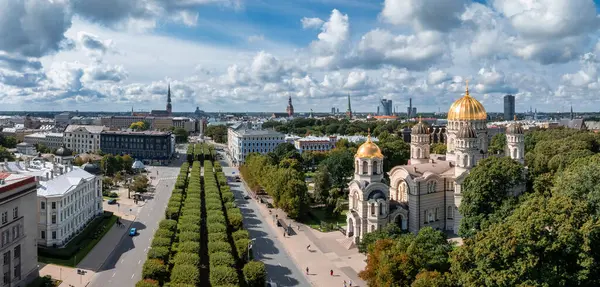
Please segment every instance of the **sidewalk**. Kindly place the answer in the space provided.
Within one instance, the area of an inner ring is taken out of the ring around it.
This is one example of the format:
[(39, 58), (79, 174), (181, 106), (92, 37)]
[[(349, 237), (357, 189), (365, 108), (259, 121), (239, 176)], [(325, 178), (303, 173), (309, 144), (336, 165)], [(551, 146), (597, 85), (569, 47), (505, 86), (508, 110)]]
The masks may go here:
[[(257, 202), (261, 215), (273, 230), (287, 252), (296, 264), (303, 272), (310, 283), (314, 286), (343, 286), (344, 279), (348, 283), (351, 279), (354, 287), (358, 286), (367, 287), (366, 283), (358, 277), (358, 273), (366, 267), (366, 256), (358, 252), (356, 248), (349, 250), (346, 249), (337, 241), (346, 239), (344, 235), (337, 231), (326, 233), (311, 229), (311, 228), (300, 223), (300, 229), (298, 232), (298, 223), (294, 222), (292, 224), (295, 234), (291, 236), (283, 236), (283, 228), (277, 227), (273, 217), (277, 214), (279, 219), (285, 219), (286, 223), (290, 221), (282, 210), (271, 209), (273, 214), (269, 214), (268, 208), (263, 204)], [(305, 271), (308, 266), (310, 274), (306, 275)], [(334, 270), (334, 277), (329, 274), (330, 270)], [(310, 250), (306, 250), (308, 245), (311, 245)]]
[[(109, 258), (113, 251), (124, 235), (126, 235), (131, 225), (136, 217), (132, 215), (121, 215), (121, 221), (124, 225), (124, 227), (119, 227), (115, 224), (77, 266), (76, 268), (65, 267), (49, 264), (40, 269), (40, 276), (49, 275), (59, 280), (61, 276), (63, 281), (58, 287), (81, 287), (86, 286), (108, 258)], [(78, 268), (87, 271), (84, 275), (77, 274)]]

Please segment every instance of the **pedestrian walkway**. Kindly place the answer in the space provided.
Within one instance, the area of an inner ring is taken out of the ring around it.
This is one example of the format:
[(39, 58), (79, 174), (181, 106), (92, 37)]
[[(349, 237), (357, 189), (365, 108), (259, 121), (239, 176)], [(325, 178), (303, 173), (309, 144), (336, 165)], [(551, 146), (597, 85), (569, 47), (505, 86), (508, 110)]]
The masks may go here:
[[(112, 253), (117, 245), (126, 234), (136, 217), (132, 215), (122, 215), (120, 220), (125, 226), (120, 227), (115, 224), (77, 266), (76, 268), (64, 267), (60, 266), (61, 270), (61, 276), (64, 280), (58, 287), (83, 287), (87, 285), (109, 257)], [(49, 272), (56, 273), (57, 267), (45, 266)], [(39, 274), (43, 275), (50, 275), (54, 278), (60, 278), (54, 274), (42, 274), (42, 269)], [(84, 274), (78, 274), (77, 270), (83, 270)]]
[[(301, 270), (306, 271), (307, 266), (309, 270), (308, 274), (304, 273), (309, 282), (314, 286), (343, 286), (344, 279), (347, 282), (352, 281), (354, 286), (367, 287), (366, 283), (358, 277), (358, 273), (366, 267), (366, 256), (358, 252), (356, 248), (349, 250), (346, 249), (337, 241), (345, 239), (344, 235), (338, 231), (326, 233), (311, 229), (310, 227), (300, 224), (300, 228), (298, 231), (298, 223), (292, 222), (291, 224), (296, 234), (291, 236), (284, 236), (282, 228), (276, 226), (276, 222), (274, 217), (276, 213), (279, 219), (286, 219), (285, 222), (291, 222), (283, 211), (272, 209), (272, 214), (270, 214), (268, 208), (263, 204), (258, 204), (261, 215), (265, 218), (269, 226), (275, 230), (278, 238), (290, 256)], [(333, 276), (329, 273), (333, 269)]]

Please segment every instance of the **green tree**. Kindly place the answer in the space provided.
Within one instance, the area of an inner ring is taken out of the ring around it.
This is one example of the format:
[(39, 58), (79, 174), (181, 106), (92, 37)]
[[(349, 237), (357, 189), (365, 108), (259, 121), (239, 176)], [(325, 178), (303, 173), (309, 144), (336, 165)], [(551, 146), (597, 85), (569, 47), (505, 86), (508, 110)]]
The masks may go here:
[(366, 233), (358, 244), (358, 248), (359, 252), (366, 254), (369, 250), (370, 246), (374, 246), (372, 245), (379, 240), (386, 239), (395, 239), (403, 233), (401, 229), (395, 224), (387, 224), (384, 228), (378, 229), (372, 232)]
[(493, 154), (504, 154), (507, 143), (506, 139), (506, 135), (503, 133), (499, 133), (495, 135), (494, 135), (491, 140), (488, 149), (488, 153)]
[(315, 174), (314, 179), (314, 193), (313, 193), (315, 201), (322, 204), (326, 203), (328, 198), (330, 194), (330, 190), (332, 189), (332, 182), (330, 174), (327, 165), (320, 165)]
[(380, 141), (379, 146), (384, 157), (383, 164), (383, 170), (387, 171), (391, 170), (394, 166), (407, 164), (408, 160), (410, 157), (410, 145), (403, 140), (397, 137), (389, 137), (387, 141)]
[(447, 145), (444, 143), (435, 143), (431, 144), (430, 150), (432, 154), (446, 154), (447, 149)]
[(264, 263), (259, 261), (249, 261), (243, 268), (243, 272), (245, 280), (246, 280), (247, 286), (252, 287), (264, 287), (266, 282), (266, 271)]
[(139, 121), (131, 124), (129, 128), (133, 130), (140, 131), (142, 131), (149, 130), (151, 125), (146, 121)]
[(52, 151), (53, 150), (49, 148), (43, 144), (42, 144), (39, 143), (34, 145), (37, 151), (41, 153), (51, 153)]
[(121, 169), (126, 171), (127, 172), (131, 172), (132, 170), (132, 166), (134, 162), (134, 160), (130, 155), (126, 154), (123, 156), (122, 157), (122, 165)]
[(333, 185), (339, 188), (341, 194), (343, 190), (347, 185), (351, 176), (352, 176), (354, 169), (354, 156), (349, 150), (345, 149), (333, 149), (330, 153), (328, 158), (322, 162), (322, 165), (325, 165), (330, 173), (331, 179)]
[(226, 143), (227, 141), (227, 126), (221, 125), (218, 125), (214, 126), (208, 126), (204, 132), (204, 135), (209, 137), (218, 143)]
[(524, 182), (524, 173), (522, 165), (515, 161), (507, 157), (490, 157), (480, 161), (476, 167), (472, 169), (465, 179), (462, 186), (462, 200), (459, 210), (463, 218), (460, 225), (459, 234), (464, 237), (468, 237), (473, 235), (487, 225), (490, 219), (496, 211), (501, 209), (506, 199), (511, 196), (510, 193), (516, 186)]
[(385, 239), (379, 240), (370, 248), (365, 269), (359, 273), (359, 277), (366, 281), (369, 286), (410, 286), (416, 279), (419, 272), (432, 271), (437, 271), (442, 273), (448, 271), (450, 266), (449, 257), (449, 253), (452, 249), (452, 245), (448, 241), (444, 233), (435, 230), (429, 227), (420, 230), (417, 235), (410, 233), (401, 235), (394, 239)]
[(149, 184), (148, 178), (147, 177), (143, 175), (140, 175), (135, 177), (133, 182), (131, 185), (131, 190), (137, 193), (143, 193), (147, 191)]
[(0, 144), (0, 146), (11, 149), (12, 148), (16, 148), (17, 142), (17, 141), (16, 137), (12, 136), (4, 136), (1, 141)]
[(177, 144), (178, 143), (184, 143), (188, 141), (188, 133), (185, 129), (181, 128), (176, 128), (173, 130), (173, 134), (175, 134)]
[(268, 153), (274, 163), (279, 163), (285, 159), (295, 159), (299, 161), (303, 159), (301, 157), (294, 145), (289, 143), (280, 143), (273, 151), (273, 152)]
[(1, 147), (0, 148), (0, 160), (8, 159), (6, 160), (11, 161), (15, 160), (13, 154), (6, 149), (7, 148)]

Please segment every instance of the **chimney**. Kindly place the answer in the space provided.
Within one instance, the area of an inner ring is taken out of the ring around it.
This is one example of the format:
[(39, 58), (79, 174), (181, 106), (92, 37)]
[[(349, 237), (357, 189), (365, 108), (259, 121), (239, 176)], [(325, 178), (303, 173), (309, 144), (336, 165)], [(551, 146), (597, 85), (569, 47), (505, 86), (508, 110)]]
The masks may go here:
[(50, 173), (50, 178), (53, 179), (54, 177), (54, 170), (51, 170)]
[(49, 178), (49, 172), (46, 172), (46, 174), (45, 179), (48, 180)]

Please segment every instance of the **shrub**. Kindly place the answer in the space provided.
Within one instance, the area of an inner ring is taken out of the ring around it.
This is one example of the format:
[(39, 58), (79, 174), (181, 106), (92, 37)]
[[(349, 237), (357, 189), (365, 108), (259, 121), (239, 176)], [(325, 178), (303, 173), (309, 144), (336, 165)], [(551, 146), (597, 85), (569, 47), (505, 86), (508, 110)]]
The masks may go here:
[(189, 209), (183, 208), (181, 212), (182, 215), (187, 216), (196, 216), (200, 217), (201, 215), (201, 211), (198, 209)]
[(211, 242), (226, 242), (227, 240), (227, 234), (223, 232), (218, 232), (216, 233), (212, 233), (208, 235), (208, 241)]
[(232, 251), (230, 244), (226, 242), (209, 242), (208, 244), (208, 248), (209, 254), (212, 254), (216, 252), (224, 252), (231, 253)]
[(212, 214), (207, 217), (207, 223), (211, 224), (215, 223), (219, 223), (225, 225), (226, 222), (225, 218), (222, 214), (214, 213), (216, 214)]
[(185, 223), (187, 224), (182, 224), (178, 226), (179, 231), (182, 232), (194, 232), (199, 233), (200, 231), (200, 226), (197, 224), (189, 223)]
[(224, 266), (235, 267), (235, 260), (231, 254), (230, 253), (222, 252), (216, 252), (211, 254), (210, 255), (210, 264), (211, 268), (218, 266)]
[(167, 286), (166, 284), (162, 286), (165, 287), (196, 287), (196, 286), (191, 284), (177, 283), (171, 283)]
[(249, 239), (249, 234), (247, 230), (239, 230), (234, 232), (233, 231), (232, 237), (234, 241), (236, 241), (240, 239)]
[(151, 247), (167, 247), (171, 246), (171, 239), (167, 238), (155, 237), (152, 241)]
[(178, 245), (178, 250), (179, 252), (198, 253), (200, 248), (199, 247), (199, 243), (197, 242), (180, 242)]
[(179, 224), (184, 224), (188, 223), (199, 224), (200, 222), (200, 216), (192, 215), (184, 215), (186, 216), (182, 216), (179, 220)]
[(242, 215), (241, 210), (238, 208), (234, 208), (227, 210), (228, 215), (233, 214), (238, 214)]
[(160, 228), (155, 232), (154, 236), (156, 237), (167, 238), (171, 239), (173, 237), (174, 233), (174, 232), (168, 229)]
[(209, 234), (214, 233), (222, 233), (226, 232), (227, 228), (223, 224), (215, 223), (216, 224), (211, 224), (207, 226), (208, 232)]
[(173, 283), (181, 283), (193, 285), (197, 285), (199, 280), (199, 271), (197, 266), (191, 265), (175, 265), (172, 270), (171, 275), (170, 281)]
[(237, 285), (239, 283), (238, 279), (237, 274), (234, 268), (230, 267), (222, 266), (218, 266), (210, 269), (210, 282), (212, 286), (216, 286), (220, 285), (231, 284)]
[(246, 259), (248, 252), (248, 246), (250, 242), (250, 240), (248, 239), (238, 239), (240, 240), (236, 240), (235, 243), (236, 249), (241, 259)]
[(115, 192), (110, 192), (108, 196), (111, 198), (118, 198), (119, 196), (119, 194)]
[(229, 191), (227, 192), (222, 192), (222, 194), (221, 195), (224, 203), (230, 202), (234, 202), (234, 198), (235, 198), (233, 193)]
[(172, 262), (176, 265), (190, 265), (199, 266), (200, 259), (198, 254), (192, 253), (182, 252), (178, 252), (175, 256)]
[(208, 206), (210, 204), (221, 205), (221, 200), (218, 198), (206, 198), (205, 201)]
[(208, 213), (208, 211), (221, 210), (222, 208), (222, 207), (220, 203), (218, 204), (210, 203), (212, 204), (206, 204), (206, 209)]
[(168, 207), (165, 211), (165, 217), (169, 219), (177, 220), (179, 217), (179, 213), (180, 211), (178, 207)]
[(236, 208), (236, 204), (233, 202), (228, 202), (224, 203), (226, 209), (229, 210), (233, 208)]
[(234, 231), (242, 229), (243, 223), (243, 218), (240, 214), (236, 213), (231, 213), (233, 214), (229, 214), (229, 221), (230, 225)]
[(180, 208), (181, 206), (181, 201), (179, 200), (175, 200), (171, 199), (168, 203), (168, 207)]
[(266, 271), (264, 263), (259, 261), (250, 261), (243, 267), (243, 271), (244, 277), (248, 287), (261, 287), (265, 286), (266, 282)]
[(160, 221), (159, 226), (159, 228), (163, 228), (168, 229), (174, 231), (176, 230), (177, 225), (177, 221), (168, 219), (163, 219), (165, 220)]
[(195, 242), (199, 242), (200, 240), (200, 234), (196, 232), (194, 232), (184, 231), (179, 234), (179, 242), (186, 242), (190, 241)]
[(161, 282), (165, 280), (168, 273), (167, 268), (160, 259), (149, 259), (143, 264), (142, 277), (145, 279), (152, 279)]
[(136, 287), (158, 287), (160, 286), (158, 282), (158, 281), (150, 279), (144, 279), (139, 281), (138, 281), (135, 286)]
[(148, 258), (151, 259), (157, 259), (162, 260), (165, 262), (167, 262), (169, 255), (170, 252), (168, 247), (162, 247), (158, 246), (160, 247), (153, 247), (149, 249), (148, 254)]

